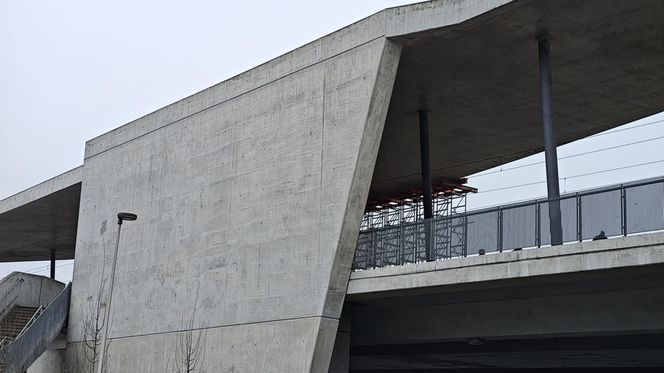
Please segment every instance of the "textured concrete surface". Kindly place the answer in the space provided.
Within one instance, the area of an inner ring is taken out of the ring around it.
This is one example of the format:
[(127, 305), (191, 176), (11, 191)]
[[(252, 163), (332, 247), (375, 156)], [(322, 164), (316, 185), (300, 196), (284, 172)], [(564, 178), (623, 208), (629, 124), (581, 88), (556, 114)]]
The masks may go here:
[[(352, 308), (350, 370), (355, 371), (385, 369), (421, 370), (432, 369), (545, 368), (602, 367), (661, 367), (664, 363), (664, 265), (661, 255), (664, 249), (662, 234), (642, 240), (632, 240), (631, 246), (625, 244), (596, 246), (597, 242), (584, 243), (589, 250), (559, 252), (560, 262), (546, 255), (538, 256), (531, 252), (497, 254), (492, 257), (508, 256), (503, 260), (460, 262), (463, 275), (450, 267), (438, 271), (437, 283), (417, 276), (418, 271), (402, 275), (410, 277), (410, 288), (396, 287), (392, 290), (347, 295), (346, 306)], [(504, 263), (517, 271), (501, 271)]]
[(60, 350), (49, 350), (43, 353), (40, 357), (27, 371), (27, 373), (40, 373), (44, 372), (55, 373), (65, 372), (65, 353), (64, 348)]
[[(48, 306), (64, 288), (64, 284), (47, 277), (18, 272), (14, 272), (0, 280), (0, 322), (10, 309), (15, 306), (31, 307)], [(63, 372), (64, 356), (64, 346), (60, 345), (60, 350), (47, 351), (42, 357), (35, 362), (28, 372)]]
[[(627, 288), (604, 278), (603, 288), (595, 286), (592, 290), (579, 281), (561, 281), (563, 285), (540, 284), (527, 290), (514, 284), (510, 293), (502, 289), (491, 289), (495, 293), (504, 296), (489, 295), (490, 291), (475, 292), (474, 297), (453, 292), (439, 296), (437, 304), (424, 304), (425, 297), (421, 295), (416, 307), (405, 300), (399, 307), (382, 307), (378, 313), (376, 308), (356, 307), (353, 323), (358, 326), (352, 330), (353, 343), (359, 345), (369, 344), (418, 343), (425, 341), (451, 341), (477, 337), (488, 339), (502, 339), (532, 337), (542, 338), (569, 335), (601, 335), (649, 331), (653, 333), (664, 331), (664, 290), (661, 280), (655, 283), (640, 282), (644, 288)], [(610, 282), (613, 288), (606, 288)]]
[(57, 341), (67, 323), (69, 310), (71, 291), (71, 284), (68, 284), (48, 305), (19, 336), (4, 348), (5, 357), (7, 361), (3, 368), (3, 373), (24, 373), (50, 348), (56, 347)]
[[(109, 368), (113, 371), (161, 371), (178, 333), (197, 304), (195, 329), (206, 329), (206, 345), (224, 353), (207, 353), (206, 364), (224, 371), (328, 371), (359, 226), (399, 58), (399, 47), (381, 36), (198, 113), (164, 126), (104, 151), (96, 151), (94, 144), (114, 139), (115, 134), (89, 142), (84, 167), (74, 280), (73, 301), (68, 336), (72, 349), (82, 341), (82, 325), (97, 294), (106, 252), (111, 253), (117, 227), (114, 217), (119, 210), (138, 213), (139, 220), (123, 226), (109, 333)], [(214, 91), (225, 91), (225, 83)], [(198, 96), (203, 101), (209, 90)], [(68, 359), (74, 365), (77, 355)]]
[(9, 309), (15, 305), (26, 307), (33, 307), (46, 306), (66, 287), (63, 283), (53, 280), (47, 277), (19, 272), (13, 272), (0, 281), (0, 320), (4, 315), (4, 311)]
[(0, 202), (0, 262), (50, 260), (51, 249), (56, 249), (57, 259), (73, 259), (79, 208), (82, 168), (79, 167), (5, 199)]
[[(140, 220), (124, 224), (117, 265), (114, 289), (109, 330), (109, 369), (114, 372), (163, 372), (179, 336), (193, 325), (194, 333), (204, 333), (207, 370), (212, 371), (274, 372), (328, 372), (347, 288), (352, 298), (447, 285), (607, 269), (662, 263), (661, 242), (651, 243), (635, 238), (551, 249), (355, 273), (348, 283), (360, 221), (370, 189), (374, 195), (398, 193), (419, 184), (415, 123), (416, 110), (424, 106), (431, 111), (434, 178), (460, 176), (538, 151), (541, 147), (534, 34), (545, 27), (551, 34), (560, 141), (564, 143), (662, 109), (662, 44), (662, 5), (649, 2), (556, 1), (440, 0), (387, 9), (239, 75), (87, 142), (83, 169), (78, 171), (81, 185), (67, 357), (70, 372), (82, 371), (82, 326), (89, 318), (103, 279), (107, 278), (117, 230), (115, 216), (120, 210), (137, 213)], [(30, 205), (32, 198), (2, 203), (17, 210)], [(345, 346), (337, 344), (337, 356), (343, 356)], [(1, 217), (14, 211), (5, 206)], [(75, 188), (76, 182), (58, 189)]]

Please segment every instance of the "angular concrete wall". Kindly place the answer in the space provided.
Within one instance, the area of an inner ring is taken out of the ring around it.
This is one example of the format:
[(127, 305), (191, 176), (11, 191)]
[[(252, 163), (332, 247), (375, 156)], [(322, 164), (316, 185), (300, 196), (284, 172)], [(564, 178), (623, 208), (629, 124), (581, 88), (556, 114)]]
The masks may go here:
[(454, 24), (497, 7), (506, 1), (469, 1), (436, 1), (383, 11), (88, 142), (83, 170), (82, 186), (67, 353), (68, 370), (74, 372), (86, 370), (83, 326), (92, 316), (103, 278), (108, 278), (117, 229), (115, 217), (120, 210), (138, 213), (139, 220), (124, 225), (118, 258), (109, 329), (108, 370), (114, 372), (163, 372), (172, 366), (179, 338), (193, 332), (205, 356), (200, 365), (210, 371), (276, 372), (328, 372), (361, 219), (369, 189), (402, 47), (386, 38)]
[[(114, 372), (164, 372), (180, 332), (188, 328), (195, 309), (193, 328), (204, 334), (205, 364), (209, 371), (304, 372), (327, 372), (350, 269), (354, 247), (375, 161), (401, 48), (381, 36), (198, 112), (169, 123), (169, 108), (163, 109), (165, 125), (100, 151), (96, 147), (103, 139), (90, 142), (83, 170), (83, 183), (75, 269), (68, 341), (69, 369), (82, 371), (85, 362), (81, 355), (84, 321), (90, 317), (102, 276), (108, 276), (117, 228), (114, 216), (120, 211), (137, 212), (140, 220), (123, 225), (114, 290), (109, 335), (108, 368)], [(224, 84), (196, 96), (202, 101), (229, 88)]]

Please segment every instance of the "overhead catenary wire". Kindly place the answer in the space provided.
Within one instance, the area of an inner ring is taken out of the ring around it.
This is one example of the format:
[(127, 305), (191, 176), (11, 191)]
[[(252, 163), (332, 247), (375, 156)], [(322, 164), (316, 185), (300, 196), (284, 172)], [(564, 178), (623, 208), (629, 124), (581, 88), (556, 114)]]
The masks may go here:
[[(615, 171), (636, 167), (645, 166), (664, 162), (664, 159), (661, 160), (646, 162), (603, 170), (574, 175), (559, 178), (559, 181), (593, 175)], [(498, 191), (511, 189), (529, 186), (541, 184), (546, 183), (546, 180), (540, 181), (527, 183), (509, 186), (491, 189), (480, 191), (476, 194), (481, 194)]]
[[(601, 152), (625, 147), (644, 143), (661, 139), (664, 139), (664, 136), (657, 136), (659, 137), (650, 138), (637, 141), (629, 143), (612, 146), (585, 152), (569, 155), (570, 156), (559, 157), (558, 161), (577, 157)], [(490, 175), (502, 172), (518, 169), (524, 168), (536, 165), (544, 164), (544, 161), (540, 161), (512, 167), (502, 168), (498, 170), (486, 172), (475, 175), (470, 176), (470, 178), (476, 178)]]
[[(50, 264), (46, 264), (41, 266), (26, 270), (24, 271), (27, 273), (41, 273), (50, 270)], [(71, 262), (70, 263), (66, 263), (58, 265), (56, 265), (56, 268), (59, 268), (72, 265), (75, 263)]]
[(591, 138), (599, 136), (609, 135), (611, 134), (625, 131), (639, 128), (657, 124), (664, 123), (664, 119), (660, 120), (659, 120), (640, 124), (625, 128), (622, 128), (599, 133), (589, 136), (586, 138)]

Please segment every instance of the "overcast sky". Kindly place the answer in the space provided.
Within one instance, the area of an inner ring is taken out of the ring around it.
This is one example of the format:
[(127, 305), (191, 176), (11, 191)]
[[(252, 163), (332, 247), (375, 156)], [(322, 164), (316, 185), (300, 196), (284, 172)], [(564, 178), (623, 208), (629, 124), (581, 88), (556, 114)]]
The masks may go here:
[[(85, 141), (175, 101), (226, 79), (389, 6), (402, 5), (404, 1), (373, 0), (290, 1), (50, 1), (0, 0), (0, 200), (82, 164)], [(592, 175), (572, 177), (586, 173), (664, 159), (664, 141), (653, 140), (647, 142), (560, 161), (561, 192), (663, 175), (664, 162)], [(470, 178), (470, 184), (486, 191), (472, 197), (470, 206), (477, 207), (542, 196), (546, 193), (545, 183), (541, 183), (508, 190), (490, 191), (508, 186), (545, 181), (544, 166), (538, 165)], [(664, 124), (656, 123), (634, 129), (584, 140), (560, 148), (559, 157), (664, 136)], [(48, 268), (41, 262), (0, 265), (0, 278), (13, 270), (31, 270), (48, 275)], [(61, 261), (58, 278), (64, 281), (71, 279), (71, 263)], [(518, 165), (536, 162), (543, 157), (539, 155), (514, 163)], [(664, 120), (664, 114), (628, 126)]]

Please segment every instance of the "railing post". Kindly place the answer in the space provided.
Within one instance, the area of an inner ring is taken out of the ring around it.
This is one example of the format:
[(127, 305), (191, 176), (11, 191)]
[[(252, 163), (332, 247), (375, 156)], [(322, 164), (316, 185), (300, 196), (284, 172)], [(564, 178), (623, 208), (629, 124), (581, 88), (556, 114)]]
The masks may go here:
[(535, 239), (536, 247), (541, 247), (541, 203), (537, 200), (535, 204), (536, 212), (536, 235)]
[(497, 237), (497, 250), (502, 253), (503, 247), (503, 212), (502, 208), (498, 207)]
[(622, 184), (620, 189), (621, 193), (621, 229), (623, 236), (627, 236), (627, 211), (626, 188)]
[(576, 206), (577, 212), (576, 210), (577, 226), (577, 240), (580, 242), (584, 241), (583, 240), (582, 227), (582, 196), (579, 195), (579, 193), (576, 193)]
[[(464, 212), (463, 217), (464, 222), (463, 235), (464, 233), (463, 242), (462, 253), (463, 257), (467, 257), (468, 236), (468, 218), (467, 213)], [(450, 258), (451, 256), (451, 249), (450, 251)]]
[(403, 260), (404, 252), (404, 231), (403, 220), (400, 220), (399, 231), (399, 246), (398, 261), (399, 265), (403, 265), (404, 263), (404, 258)]

